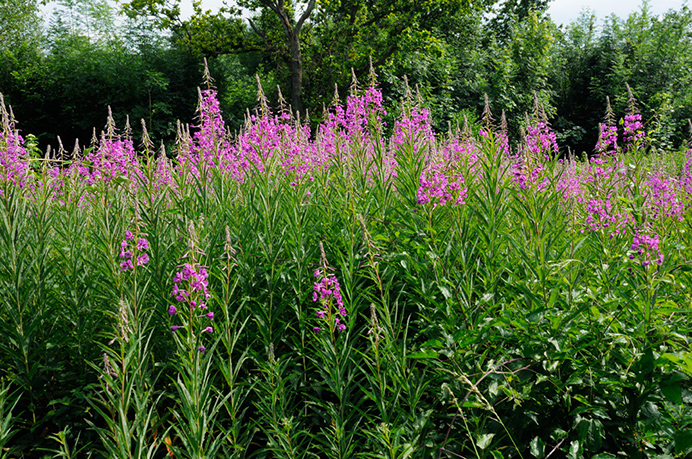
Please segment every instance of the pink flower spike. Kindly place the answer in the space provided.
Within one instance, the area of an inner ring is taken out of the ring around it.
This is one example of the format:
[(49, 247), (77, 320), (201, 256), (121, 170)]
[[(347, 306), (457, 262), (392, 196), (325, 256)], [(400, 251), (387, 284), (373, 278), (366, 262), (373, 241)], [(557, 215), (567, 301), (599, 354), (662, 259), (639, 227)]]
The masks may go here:
[(209, 326), (205, 328), (204, 331), (205, 332), (209, 333), (213, 333), (213, 328), (210, 326)]

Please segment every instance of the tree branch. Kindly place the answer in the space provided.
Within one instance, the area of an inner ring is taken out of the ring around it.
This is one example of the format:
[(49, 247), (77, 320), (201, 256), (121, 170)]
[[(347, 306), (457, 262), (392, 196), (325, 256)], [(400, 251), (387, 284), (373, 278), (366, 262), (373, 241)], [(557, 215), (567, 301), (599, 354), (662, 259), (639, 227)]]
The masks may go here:
[(248, 18), (249, 25), (250, 25), (254, 32), (258, 35), (266, 42), (267, 40), (266, 34), (259, 30), (254, 23), (254, 21), (250, 18)]
[(295, 29), (295, 33), (298, 35), (305, 21), (310, 15), (314, 8), (316, 4), (316, 0), (309, 0), (308, 5), (307, 5), (305, 10), (299, 19), (296, 25)]

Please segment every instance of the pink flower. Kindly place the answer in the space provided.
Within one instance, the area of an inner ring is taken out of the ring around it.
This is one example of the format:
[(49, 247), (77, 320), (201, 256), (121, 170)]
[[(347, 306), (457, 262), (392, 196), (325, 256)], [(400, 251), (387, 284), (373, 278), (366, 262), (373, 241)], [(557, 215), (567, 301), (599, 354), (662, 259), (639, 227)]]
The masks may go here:
[(146, 264), (149, 260), (149, 258), (148, 254), (144, 253), (144, 254), (138, 256), (137, 259), (137, 264), (138, 266), (142, 266)]

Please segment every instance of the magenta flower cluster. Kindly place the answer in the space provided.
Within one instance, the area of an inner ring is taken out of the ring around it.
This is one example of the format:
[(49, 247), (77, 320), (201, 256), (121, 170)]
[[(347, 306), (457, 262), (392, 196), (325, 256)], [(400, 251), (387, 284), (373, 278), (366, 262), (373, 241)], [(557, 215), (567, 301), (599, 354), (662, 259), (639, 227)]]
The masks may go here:
[[(15, 122), (13, 116), (6, 110), (3, 99), (0, 93), (0, 114), (1, 118), (0, 135), (0, 184), (7, 182), (15, 186), (22, 188), (27, 185), (29, 168), (28, 157), (24, 144), (24, 140), (19, 134), (15, 127)], [(2, 190), (0, 190), (0, 196), (2, 196)]]
[(659, 246), (659, 236), (656, 234), (647, 234), (640, 232), (636, 232), (633, 237), (633, 241), (630, 250), (629, 258), (633, 260), (637, 259), (641, 262), (642, 266), (649, 266), (652, 262), (659, 266), (663, 264), (663, 256)]
[(527, 134), (523, 143), (519, 147), (516, 154), (510, 154), (510, 159), (512, 162), (512, 174), (515, 185), (520, 189), (524, 190), (534, 187), (540, 190), (546, 188), (549, 182), (548, 178), (544, 176), (545, 163), (551, 161), (553, 157), (559, 155), (559, 149), (555, 132), (551, 128), (545, 121), (533, 121), (535, 122), (527, 127)]
[[(540, 112), (529, 122), (521, 142), (511, 149), (505, 127), (498, 130), (489, 122), (478, 132), (451, 132), (446, 136), (436, 135), (431, 126), (430, 112), (419, 102), (405, 101), (390, 138), (385, 136), (382, 93), (376, 87), (352, 90), (343, 105), (336, 99), (314, 132), (284, 107), (274, 113), (265, 104), (249, 117), (239, 135), (231, 137), (222, 119), (217, 94), (213, 89), (200, 91), (197, 124), (192, 128), (182, 125), (178, 127), (177, 158), (171, 162), (168, 158), (137, 155), (127, 127), (120, 135), (110, 115), (104, 132), (93, 140), (91, 148), (82, 153), (77, 148), (72, 161), (64, 165), (48, 164), (46, 176), (35, 173), (11, 114), (0, 101), (3, 122), (0, 131), (0, 184), (8, 183), (32, 191), (48, 185), (56, 202), (86, 207), (99, 186), (131, 193), (143, 186), (162, 194), (175, 194), (179, 183), (195, 183), (202, 186), (213, 170), (239, 183), (260, 175), (266, 180), (289, 185), (307, 199), (322, 190), (312, 183), (326, 183), (334, 171), (347, 180), (357, 180), (364, 184), (385, 183), (395, 193), (410, 191), (397, 189), (402, 167), (414, 158), (421, 166), (411, 198), (430, 209), (464, 204), (480, 178), (487, 145), (494, 145), (493, 154), (505, 163), (498, 186), (513, 186), (521, 195), (545, 190), (554, 184), (565, 204), (573, 230), (599, 232), (610, 238), (622, 238), (622, 248), (626, 249), (633, 234), (663, 234), (668, 223), (682, 221), (692, 206), (692, 149), (680, 173), (652, 168), (636, 176), (627, 159), (628, 149), (643, 147), (646, 139), (642, 120), (632, 96), (619, 135), (610, 107), (599, 127), (599, 140), (589, 161), (582, 164), (567, 158), (552, 163), (559, 152), (556, 135)], [(188, 265), (177, 275), (173, 295), (178, 303), (186, 302), (198, 309), (207, 302), (206, 269)], [(120, 267), (127, 272), (148, 262), (148, 244), (144, 236), (126, 235), (120, 246)], [(332, 280), (323, 272), (319, 280), (329, 292)], [(84, 187), (74, 194), (72, 187)]]
[(190, 298), (199, 297), (206, 299), (210, 297), (208, 290), (208, 273), (205, 267), (197, 266), (188, 263), (183, 266), (183, 270), (175, 274), (174, 281), (174, 287), (171, 294), (178, 302), (185, 302), (190, 301), (192, 307), (197, 307), (202, 309), (206, 309), (206, 305), (202, 302), (198, 303)]
[(431, 203), (434, 209), (437, 206), (443, 206), (449, 202), (458, 205), (464, 204), (468, 189), (465, 185), (463, 176), (441, 163), (432, 165), (427, 171), (422, 171), (419, 181), (420, 185), (417, 192), (417, 204), (421, 205)]
[[(174, 332), (182, 328), (188, 328), (188, 339), (196, 343), (197, 349), (200, 353), (204, 353), (207, 349), (197, 341), (201, 334), (207, 333), (211, 334), (214, 330), (212, 326), (202, 320), (214, 321), (214, 315), (213, 311), (208, 311), (207, 302), (211, 295), (208, 289), (208, 272), (206, 268), (195, 264), (187, 263), (182, 266), (182, 270), (176, 273), (173, 280), (174, 286), (170, 295), (178, 303), (169, 305), (167, 312), (171, 317), (180, 316), (183, 325), (173, 325), (170, 329)], [(197, 330), (201, 333), (196, 334)]]
[(624, 119), (624, 130), (623, 139), (626, 145), (632, 146), (637, 145), (644, 140), (645, 137), (641, 114), (633, 112), (629, 112)]
[[(317, 318), (326, 322), (329, 329), (334, 329), (341, 333), (346, 330), (346, 325), (340, 321), (345, 319), (347, 315), (340, 289), (339, 283), (336, 277), (328, 274), (322, 269), (316, 269), (313, 276), (319, 280), (313, 284), (313, 301), (318, 303), (320, 307), (316, 313)], [(312, 329), (316, 332), (321, 331), (322, 327), (316, 326)], [(330, 323), (331, 320), (334, 328)]]
[(120, 266), (123, 271), (133, 270), (135, 266), (144, 266), (149, 260), (149, 256), (145, 251), (149, 249), (149, 243), (140, 233), (140, 237), (137, 237), (129, 230), (125, 232), (125, 236), (121, 243), (120, 257), (122, 261), (121, 261)]
[(606, 123), (601, 123), (599, 126), (599, 138), (595, 150), (596, 154), (615, 154), (618, 149), (617, 140), (618, 138), (617, 127), (609, 125)]

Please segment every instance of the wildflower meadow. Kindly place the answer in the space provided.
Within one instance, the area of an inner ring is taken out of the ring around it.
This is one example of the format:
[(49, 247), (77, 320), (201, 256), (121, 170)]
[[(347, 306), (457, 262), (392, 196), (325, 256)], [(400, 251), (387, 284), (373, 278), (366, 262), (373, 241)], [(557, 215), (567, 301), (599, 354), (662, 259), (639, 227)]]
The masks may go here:
[(208, 78), (199, 94), (198, 116), (191, 125), (179, 124), (176, 145), (154, 145), (147, 133), (134, 140), (129, 125), (116, 126), (111, 116), (86, 148), (40, 152), (21, 132), (9, 106), (0, 105), (0, 458), (125, 458), (680, 458), (692, 455), (692, 367), (690, 310), (692, 277), (692, 151), (662, 151), (650, 140), (633, 94), (626, 113), (605, 112), (594, 151), (577, 157), (561, 149), (538, 101), (518, 139), (509, 139), (505, 118), (486, 110), (481, 118), (434, 133), (424, 101), (409, 90), (390, 124), (374, 77), (365, 85), (354, 81), (346, 102), (336, 97), (317, 126), (292, 113), (283, 101), (271, 109), (260, 88), (258, 107), (239, 132), (229, 132), (221, 116), (217, 94)]

